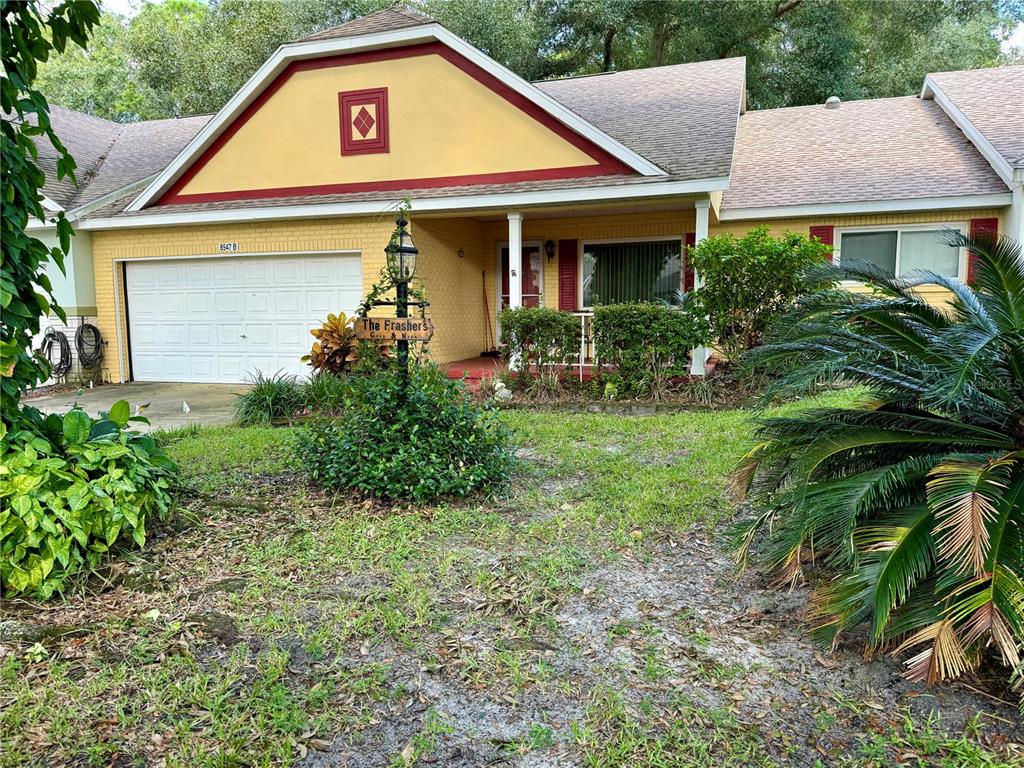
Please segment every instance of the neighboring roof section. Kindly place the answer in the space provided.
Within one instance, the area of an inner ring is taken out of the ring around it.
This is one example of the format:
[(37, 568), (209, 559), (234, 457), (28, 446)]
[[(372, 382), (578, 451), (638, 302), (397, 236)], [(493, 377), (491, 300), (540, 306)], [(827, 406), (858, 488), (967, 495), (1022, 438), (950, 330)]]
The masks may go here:
[(737, 125), (745, 88), (745, 58), (727, 59), (634, 70), (533, 83), (541, 90), (586, 120), (678, 178), (693, 179), (729, 176)]
[(821, 105), (748, 112), (740, 117), (731, 184), (722, 201), (723, 218), (741, 218), (732, 212), (806, 205), (824, 206), (837, 204), (1007, 194), (1007, 187), (988, 163), (937, 104), (913, 96), (848, 102), (830, 110)]
[(43, 190), (46, 197), (70, 211), (131, 185), (161, 171), (181, 150), (208, 120), (209, 116), (121, 124), (58, 106), (50, 106), (50, 121), (56, 133), (76, 162), (76, 184), (67, 178), (58, 180), (56, 172), (57, 154), (49, 141), (42, 137), (36, 139), (39, 152), (39, 163), (46, 177)]
[(45, 195), (65, 209), (73, 208), (83, 189), (88, 186), (119, 134), (122, 126), (111, 121), (56, 106), (50, 106), (50, 123), (57, 135), (76, 162), (75, 175), (79, 185), (67, 178), (58, 180), (56, 172), (57, 152), (45, 136), (34, 137), (39, 154), (39, 164), (46, 176), (43, 190)]
[(403, 6), (395, 6), (310, 35), (300, 39), (300, 41), (312, 41), (351, 37), (419, 26), (435, 23), (434, 19), (419, 12)]
[(108, 154), (77, 201), (77, 205), (82, 205), (114, 192), (162, 171), (209, 120), (209, 115), (194, 117), (148, 121), (123, 125)]
[[(962, 116), (1012, 169), (1024, 169), (1024, 65), (997, 68), (934, 73), (927, 75), (922, 93), (924, 99), (933, 99), (947, 110), (954, 121), (961, 123), (958, 117)], [(969, 126), (961, 125), (969, 135)]]

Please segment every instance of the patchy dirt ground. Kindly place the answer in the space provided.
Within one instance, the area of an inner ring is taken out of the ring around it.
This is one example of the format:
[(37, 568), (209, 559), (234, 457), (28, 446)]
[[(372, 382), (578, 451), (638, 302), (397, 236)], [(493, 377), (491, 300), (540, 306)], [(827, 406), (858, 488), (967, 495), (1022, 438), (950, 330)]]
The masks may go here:
[[(864, 662), (854, 645), (830, 654), (810, 640), (801, 621), (808, 595), (770, 590), (755, 573), (738, 578), (719, 533), (734, 515), (717, 482), (742, 446), (741, 426), (715, 414), (640, 418), (519, 415), (516, 425), (524, 434), (523, 466), (507, 497), (413, 510), (358, 504), (311, 489), (259, 442), (285, 443), (283, 431), (234, 435), (269, 453), (199, 468), (182, 513), (143, 553), (124, 557), (63, 604), (42, 605), (15, 600), (4, 605), (1, 765), (232, 766), (484, 766), (927, 765), (1024, 765), (1024, 736), (1018, 711), (992, 681), (973, 679), (937, 689), (906, 683), (895, 660)], [(179, 459), (207, 450), (221, 455), (217, 443), (178, 445)]]

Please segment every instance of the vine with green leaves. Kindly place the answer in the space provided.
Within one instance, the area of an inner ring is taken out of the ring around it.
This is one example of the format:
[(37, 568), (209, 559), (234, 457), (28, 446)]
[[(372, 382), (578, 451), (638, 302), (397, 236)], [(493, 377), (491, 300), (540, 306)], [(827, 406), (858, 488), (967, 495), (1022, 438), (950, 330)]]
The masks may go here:
[(5, 76), (0, 79), (0, 108), (3, 114), (0, 130), (0, 192), (3, 202), (0, 230), (2, 261), (0, 268), (0, 375), (1, 434), (5, 434), (21, 417), (20, 401), (23, 391), (47, 379), (51, 371), (47, 360), (32, 353), (32, 339), (40, 331), (40, 318), (52, 312), (65, 321), (65, 314), (58, 304), (43, 265), (52, 260), (63, 273), (73, 231), (62, 211), (52, 215), (60, 245), (51, 248), (27, 232), (31, 220), (46, 221), (43, 189), (46, 178), (38, 163), (40, 148), (36, 142), (41, 139), (49, 142), (57, 153), (56, 178), (75, 181), (75, 162), (54, 131), (49, 118), (49, 106), (42, 93), (34, 87), (39, 64), (48, 60), (52, 52), (62, 53), (70, 41), (84, 48), (92, 29), (101, 18), (97, 3), (81, 1), (65, 1), (48, 10), (46, 3), (0, 0), (0, 55)]

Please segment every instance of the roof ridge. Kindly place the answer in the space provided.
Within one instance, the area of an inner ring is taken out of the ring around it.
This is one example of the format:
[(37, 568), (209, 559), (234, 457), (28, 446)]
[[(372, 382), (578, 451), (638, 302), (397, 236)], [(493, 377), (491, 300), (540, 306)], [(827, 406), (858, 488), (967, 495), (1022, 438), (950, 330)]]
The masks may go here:
[(354, 25), (362, 26), (369, 20), (395, 14), (422, 25), (437, 23), (436, 19), (413, 8), (402, 2), (396, 2), (394, 5), (366, 15), (355, 17), (343, 23), (314, 32), (300, 38), (296, 42), (315, 40), (334, 37), (345, 31)]
[(633, 73), (646, 72), (698, 65), (710, 65), (736, 61), (745, 61), (746, 56), (734, 56), (723, 58), (718, 58), (645, 67), (636, 67), (627, 69), (569, 75), (558, 77), (539, 79), (530, 82), (536, 85), (582, 79), (601, 76), (624, 75)]
[(936, 75), (953, 74), (957, 74), (969, 72), (1005, 70), (1018, 69), (1024, 69), (1024, 64), (1006, 64), (995, 66), (986, 66), (953, 70), (943, 70), (926, 73), (926, 77), (932, 77)]

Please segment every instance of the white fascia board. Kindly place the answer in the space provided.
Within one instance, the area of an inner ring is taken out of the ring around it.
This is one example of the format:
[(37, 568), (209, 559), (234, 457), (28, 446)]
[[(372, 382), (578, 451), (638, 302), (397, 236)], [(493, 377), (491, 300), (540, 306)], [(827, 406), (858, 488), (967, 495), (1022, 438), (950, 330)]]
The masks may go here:
[(1019, 168), (1017, 174), (1010, 164), (996, 149), (991, 143), (974, 125), (955, 104), (928, 75), (925, 79), (921, 94), (921, 99), (931, 99), (936, 102), (985, 158), (996, 172), (1008, 186), (1013, 186), (1015, 178), (1018, 182), (1024, 174)]
[(925, 198), (801, 205), (755, 208), (744, 208), (722, 209), (719, 218), (723, 221), (770, 219), (785, 218), (802, 218), (818, 216), (847, 215), (981, 208), (992, 208), (1008, 206), (1012, 201), (1012, 193), (1007, 193)]
[(41, 201), (42, 206), (47, 210), (53, 212), (59, 212), (65, 210), (62, 206), (43, 194)]
[(73, 209), (68, 215), (69, 219), (74, 220), (82, 218), (89, 213), (102, 207), (128, 194), (144, 189), (156, 178), (157, 174), (150, 175), (112, 191)]
[(52, 220), (40, 220), (33, 217), (29, 221), (25, 228), (28, 231), (39, 231), (52, 230), (56, 228), (56, 222)]
[[(635, 200), (705, 194), (727, 189), (728, 176), (697, 180), (636, 183), (627, 185), (573, 188), (485, 195), (470, 195), (411, 199), (413, 213), (450, 212), (454, 214), (545, 205), (568, 205), (593, 202)], [(333, 217), (377, 215), (398, 208), (401, 197), (387, 200), (228, 209), (182, 212), (155, 212), (151, 214), (100, 219), (88, 219), (78, 222), (78, 228), (86, 230), (118, 229), (159, 226)]]
[(433, 40), (446, 44), (524, 96), (532, 100), (551, 115), (642, 174), (650, 176), (667, 175), (665, 171), (598, 129), (532, 85), (488, 57), (438, 24), (422, 26), (345, 38), (284, 44), (263, 64), (179, 154), (125, 210), (139, 211), (165, 191), (184, 171), (188, 163), (208, 148), (220, 134), (292, 61), (404, 45)]

